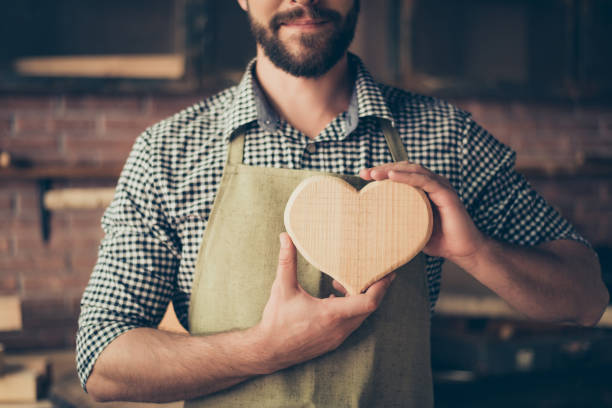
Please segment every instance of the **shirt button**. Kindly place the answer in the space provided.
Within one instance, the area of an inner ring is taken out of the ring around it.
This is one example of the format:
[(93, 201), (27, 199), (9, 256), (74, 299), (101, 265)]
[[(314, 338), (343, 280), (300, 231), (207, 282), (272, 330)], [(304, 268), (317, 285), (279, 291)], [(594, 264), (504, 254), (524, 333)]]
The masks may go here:
[(316, 144), (312, 143), (311, 143), (306, 146), (307, 151), (312, 154), (315, 153), (317, 149)]

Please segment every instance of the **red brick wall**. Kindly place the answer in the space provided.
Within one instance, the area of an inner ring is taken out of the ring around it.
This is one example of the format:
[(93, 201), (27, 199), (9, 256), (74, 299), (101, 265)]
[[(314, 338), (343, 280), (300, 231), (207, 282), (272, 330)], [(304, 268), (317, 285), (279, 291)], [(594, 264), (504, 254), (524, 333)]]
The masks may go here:
[[(18, 294), (22, 300), (24, 330), (14, 333), (0, 333), (0, 341), (9, 349), (24, 349), (36, 347), (71, 347), (74, 342), (80, 298), (96, 260), (97, 250), (102, 234), (100, 223), (103, 210), (53, 211), (50, 218), (50, 237), (47, 243), (42, 240), (38, 185), (35, 180), (0, 179), (0, 295)], [(9, 151), (13, 157), (26, 160), (35, 166), (88, 164), (101, 165), (123, 164), (137, 135), (147, 127), (180, 109), (197, 101), (200, 97), (165, 97), (107, 96), (89, 95), (81, 96), (63, 95), (25, 96), (0, 96), (0, 150)], [(94, 181), (58, 180), (53, 182), (52, 187), (79, 186), (113, 186), (115, 179)]]
[[(73, 345), (80, 297), (96, 259), (97, 247), (102, 234), (99, 224), (102, 210), (56, 211), (51, 214), (49, 242), (42, 242), (38, 190), (35, 180), (0, 180), (0, 294), (19, 294), (23, 303), (24, 331), (0, 334), (0, 340), (10, 349), (24, 349), (36, 347), (68, 347)], [(148, 126), (199, 99), (198, 97), (63, 95), (26, 96), (0, 95), (0, 148), (37, 165), (104, 164), (120, 164), (124, 162), (136, 136)], [(565, 165), (585, 156), (594, 156), (612, 159), (612, 107), (606, 106), (573, 108), (555, 105), (460, 100), (454, 102), (473, 113), (475, 118), (500, 139), (517, 150), (520, 165), (533, 167)], [(550, 202), (559, 207), (595, 245), (612, 248), (612, 177), (558, 178), (533, 177), (532, 182)], [(113, 180), (103, 181), (56, 181), (53, 186), (112, 185)]]

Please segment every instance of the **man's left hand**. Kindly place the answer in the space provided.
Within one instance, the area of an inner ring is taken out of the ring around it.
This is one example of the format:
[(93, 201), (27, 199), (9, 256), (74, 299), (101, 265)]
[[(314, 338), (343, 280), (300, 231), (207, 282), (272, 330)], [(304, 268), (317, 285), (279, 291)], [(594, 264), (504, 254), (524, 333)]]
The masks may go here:
[(366, 180), (374, 180), (378, 181), (388, 179), (420, 188), (426, 192), (432, 204), (434, 223), (432, 235), (430, 240), (422, 251), (429, 255), (445, 258), (459, 265), (469, 264), (486, 240), (485, 235), (478, 230), (455, 191), (447, 179), (434, 173), (420, 165), (404, 161), (405, 162), (390, 163), (371, 168), (361, 170), (360, 177)]

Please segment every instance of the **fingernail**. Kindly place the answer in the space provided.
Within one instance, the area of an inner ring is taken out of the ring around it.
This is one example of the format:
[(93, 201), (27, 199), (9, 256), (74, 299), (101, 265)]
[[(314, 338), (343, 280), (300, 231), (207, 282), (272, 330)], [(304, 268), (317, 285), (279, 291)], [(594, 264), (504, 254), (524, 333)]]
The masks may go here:
[(281, 248), (285, 249), (289, 247), (289, 243), (287, 237), (287, 235), (283, 233), (281, 233), (279, 237), (280, 239), (280, 244)]
[(391, 281), (392, 283), (395, 279), (397, 275), (395, 274), (397, 273), (392, 273), (391, 277)]

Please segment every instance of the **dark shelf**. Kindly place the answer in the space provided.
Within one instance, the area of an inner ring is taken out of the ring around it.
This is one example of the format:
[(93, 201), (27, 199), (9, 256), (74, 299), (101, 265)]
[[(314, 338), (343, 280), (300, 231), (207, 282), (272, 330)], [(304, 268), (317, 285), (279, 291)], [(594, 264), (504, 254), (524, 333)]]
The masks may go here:
[(89, 166), (84, 165), (80, 166), (55, 166), (15, 168), (10, 168), (0, 169), (0, 180), (12, 179), (25, 180), (58, 179), (115, 179), (119, 177), (123, 166)]

